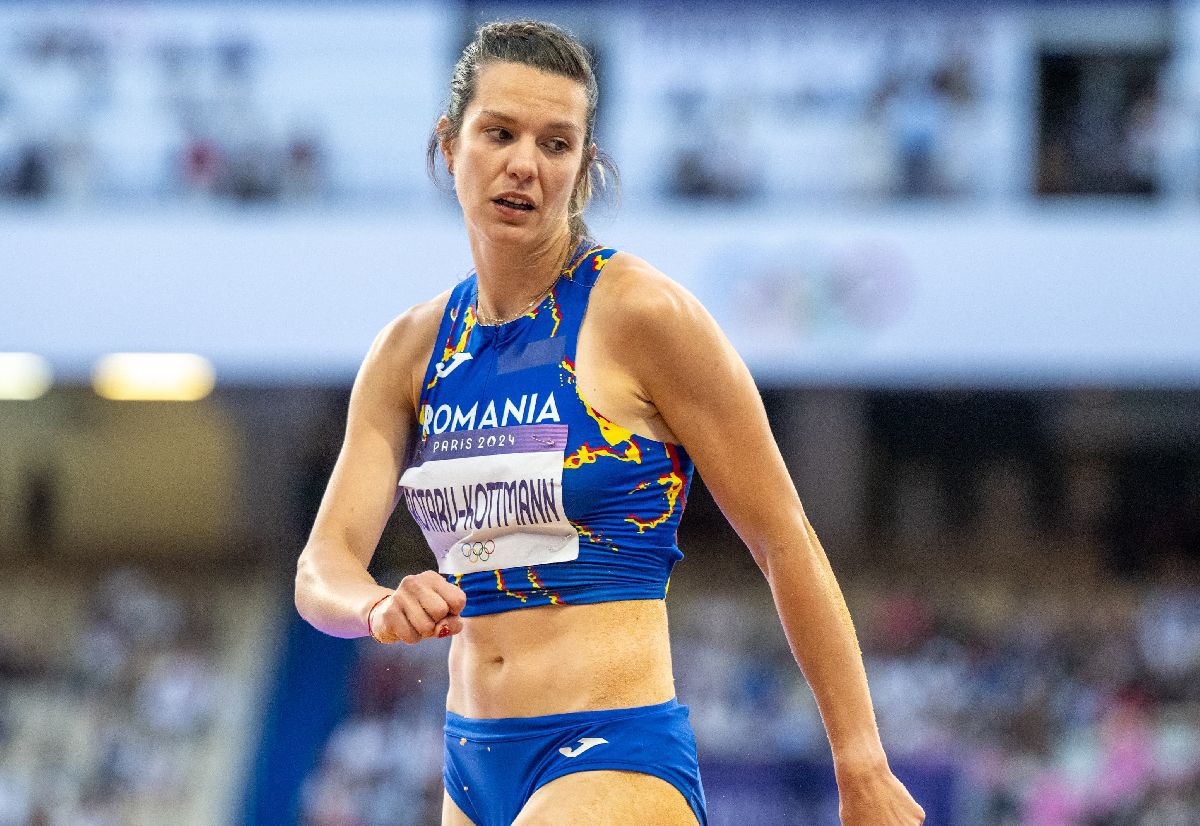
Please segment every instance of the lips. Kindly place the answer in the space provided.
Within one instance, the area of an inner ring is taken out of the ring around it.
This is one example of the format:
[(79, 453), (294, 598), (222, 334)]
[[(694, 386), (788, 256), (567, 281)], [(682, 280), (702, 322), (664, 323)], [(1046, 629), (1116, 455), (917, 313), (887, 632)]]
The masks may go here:
[(501, 206), (520, 211), (531, 211), (535, 209), (533, 202), (524, 196), (514, 193), (506, 193), (503, 195), (493, 199), (493, 202)]

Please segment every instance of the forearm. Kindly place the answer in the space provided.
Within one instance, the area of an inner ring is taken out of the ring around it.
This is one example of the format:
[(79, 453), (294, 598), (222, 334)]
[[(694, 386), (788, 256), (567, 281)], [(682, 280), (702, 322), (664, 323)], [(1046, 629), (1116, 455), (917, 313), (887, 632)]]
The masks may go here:
[(804, 527), (804, 539), (766, 548), (758, 554), (791, 649), (815, 695), (839, 771), (887, 765), (879, 736), (858, 641), (846, 603), (820, 543), (806, 517), (801, 514)]
[(348, 638), (368, 635), (367, 612), (378, 599), (392, 591), (375, 582), (362, 563), (347, 549), (339, 547), (332, 543), (313, 539), (305, 549), (298, 560), (295, 593), (295, 604), (300, 615), (317, 629), (332, 636)]

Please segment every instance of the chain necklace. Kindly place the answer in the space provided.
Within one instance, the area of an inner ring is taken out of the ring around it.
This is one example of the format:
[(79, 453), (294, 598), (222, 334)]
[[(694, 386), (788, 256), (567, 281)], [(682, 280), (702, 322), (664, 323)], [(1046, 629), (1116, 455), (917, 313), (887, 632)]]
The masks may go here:
[(520, 310), (507, 317), (489, 317), (482, 313), (479, 306), (478, 295), (475, 304), (475, 316), (478, 322), (485, 326), (497, 326), (509, 323), (525, 315), (541, 302), (552, 290), (557, 283), (571, 256), (573, 247), (569, 247), (566, 260), (552, 281)]
[(478, 322), (486, 326), (497, 326), (511, 322), (525, 315), (548, 295), (558, 280), (557, 274), (555, 279), (521, 309), (508, 317), (487, 317), (479, 308), (478, 298), (476, 302), (475, 315)]

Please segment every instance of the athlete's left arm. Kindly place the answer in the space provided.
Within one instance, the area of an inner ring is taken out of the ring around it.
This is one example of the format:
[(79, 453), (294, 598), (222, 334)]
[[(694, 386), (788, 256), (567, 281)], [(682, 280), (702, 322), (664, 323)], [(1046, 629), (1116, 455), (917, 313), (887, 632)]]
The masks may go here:
[(761, 399), (750, 373), (711, 315), (683, 288), (636, 260), (623, 268), (624, 294), (637, 300), (624, 300), (616, 337), (633, 386), (650, 402), (690, 455), (726, 517), (746, 544), (768, 582), (790, 647), (814, 692), (832, 746), (844, 824), (910, 824), (923, 822), (924, 813), (890, 771), (878, 732), (858, 642), (846, 604), (825, 553), (807, 517), (768, 424)]

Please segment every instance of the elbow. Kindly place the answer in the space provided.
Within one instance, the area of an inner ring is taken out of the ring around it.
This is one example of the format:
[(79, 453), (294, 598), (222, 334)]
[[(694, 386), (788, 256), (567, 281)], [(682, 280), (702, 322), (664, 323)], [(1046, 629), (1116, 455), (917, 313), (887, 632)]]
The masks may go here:
[(771, 575), (769, 558), (765, 548), (755, 544), (746, 544), (754, 561), (769, 583)]
[(794, 533), (785, 529), (777, 530), (764, 529), (752, 532), (743, 533), (742, 538), (754, 561), (766, 580), (770, 582), (779, 558), (791, 551), (790, 541)]
[(294, 586), (294, 604), (297, 612), (302, 618), (311, 623), (308, 611), (311, 601), (311, 596), (313, 589), (314, 572), (312, 570), (312, 561), (305, 550), (300, 556), (297, 563), (297, 569)]
[(747, 545), (754, 560), (767, 582), (773, 585), (778, 576), (788, 576), (787, 572), (805, 564), (805, 560), (811, 552), (810, 544), (805, 538), (797, 542), (793, 534), (787, 537), (768, 536)]

